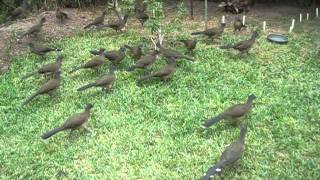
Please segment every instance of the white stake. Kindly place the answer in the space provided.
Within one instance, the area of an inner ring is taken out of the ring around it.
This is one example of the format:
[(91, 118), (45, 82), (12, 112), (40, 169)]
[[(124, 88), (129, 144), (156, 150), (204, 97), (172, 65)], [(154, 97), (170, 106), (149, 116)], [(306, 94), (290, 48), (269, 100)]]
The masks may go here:
[(309, 19), (309, 13), (307, 13), (307, 22)]
[(266, 29), (266, 21), (264, 21), (263, 24), (263, 30), (265, 33)]
[(224, 25), (225, 21), (225, 16), (222, 16), (222, 22)]
[(243, 23), (242, 21), (243, 25), (245, 25), (246, 17), (247, 16), (243, 16)]
[(319, 8), (316, 8), (316, 17), (319, 17)]
[(294, 29), (295, 23), (295, 19), (292, 19), (292, 26), (291, 24), (292, 29)]
[(302, 20), (302, 13), (300, 13), (300, 21), (299, 21), (301, 24)]

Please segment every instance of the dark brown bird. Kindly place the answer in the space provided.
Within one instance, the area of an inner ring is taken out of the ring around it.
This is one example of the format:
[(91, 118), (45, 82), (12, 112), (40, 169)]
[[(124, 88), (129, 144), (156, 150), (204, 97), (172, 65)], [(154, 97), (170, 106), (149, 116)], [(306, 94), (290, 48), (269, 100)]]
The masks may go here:
[(22, 38), (27, 35), (35, 34), (39, 33), (42, 29), (44, 22), (45, 24), (46, 18), (44, 17), (42, 17), (38, 23), (29, 28), (26, 32), (22, 34), (21, 38)]
[(196, 39), (181, 39), (183, 40), (178, 40), (183, 43), (184, 43), (184, 44), (190, 54), (196, 47), (197, 41)]
[(234, 26), (234, 32), (239, 31), (241, 31), (241, 29), (246, 27), (241, 20), (239, 16), (237, 16), (235, 17)]
[(104, 23), (104, 19), (106, 14), (106, 11), (105, 11), (103, 12), (102, 13), (102, 14), (94, 19), (93, 21), (84, 27), (84, 29), (90, 28), (92, 26), (99, 26), (103, 24)]
[(136, 0), (135, 3), (134, 10), (135, 14), (137, 12), (145, 12), (147, 9), (147, 3), (143, 3), (145, 2), (142, 0)]
[(158, 71), (142, 77), (138, 80), (138, 84), (142, 83), (142, 82), (147, 80), (153, 77), (156, 77), (161, 79), (162, 80), (166, 80), (172, 76), (176, 71), (177, 66), (176, 61), (175, 59), (168, 59), (168, 63), (169, 62), (166, 66), (163, 67)]
[(85, 108), (85, 111), (81, 113), (77, 113), (72, 116), (68, 119), (60, 126), (48, 132), (44, 133), (41, 137), (43, 139), (47, 139), (59, 132), (62, 131), (70, 129), (72, 131), (77, 129), (81, 127), (84, 127), (85, 129), (87, 128), (83, 125), (89, 120), (90, 116), (90, 112), (93, 107), (93, 105), (91, 104), (87, 104)]
[(25, 14), (27, 7), (27, 0), (23, 0), (22, 3), (22, 5), (18, 7), (13, 9), (10, 14), (10, 16), (6, 19), (9, 20), (15, 20), (19, 18), (20, 17)]
[(240, 131), (240, 135), (239, 139), (228, 146), (223, 152), (221, 156), (220, 161), (210, 168), (208, 170), (202, 178), (201, 176), (201, 180), (208, 180), (213, 177), (216, 173), (221, 172), (222, 170), (225, 166), (229, 166), (233, 164), (240, 159), (244, 151), (245, 147), (245, 136), (247, 131), (247, 127), (246, 125), (242, 125)]
[(248, 96), (247, 102), (243, 104), (239, 104), (233, 105), (225, 110), (225, 111), (217, 116), (207, 120), (202, 126), (204, 128), (208, 128), (214, 124), (224, 119), (238, 120), (246, 115), (252, 107), (253, 101), (256, 97), (256, 96), (252, 94), (253, 95)]
[(22, 106), (26, 105), (28, 103), (33, 99), (39, 95), (42, 95), (47, 94), (51, 96), (54, 91), (57, 90), (60, 85), (60, 76), (61, 72), (59, 70), (57, 73), (56, 71), (54, 78), (50, 80), (41, 86), (40, 89), (33, 94), (24, 102), (23, 102)]
[(62, 65), (63, 61), (63, 55), (62, 57), (61, 55), (56, 58), (56, 62), (55, 63), (51, 63), (44, 65), (37, 70), (38, 71), (32, 72), (28, 74), (21, 78), (23, 79), (23, 80), (28, 78), (36, 74), (54, 74), (58, 71), (59, 71)]
[(112, 64), (117, 65), (125, 58), (125, 52), (126, 48), (124, 47), (122, 47), (118, 50), (116, 50), (105, 52), (105, 56)]
[(76, 90), (81, 91), (83, 91), (90, 88), (97, 87), (101, 87), (103, 91), (104, 90), (107, 91), (111, 90), (111, 89), (116, 78), (114, 71), (115, 71), (115, 66), (111, 64), (109, 69), (109, 73), (101, 77), (94, 82), (92, 83), (90, 83)]
[(177, 60), (183, 58), (191, 61), (195, 61), (194, 59), (185, 55), (184, 55), (181, 53), (177, 51), (170, 49), (168, 49), (164, 48), (159, 42), (156, 44), (159, 49), (159, 52), (163, 55), (168, 59), (173, 59)]
[(138, 11), (135, 12), (135, 17), (138, 19), (142, 26), (144, 26), (144, 23), (149, 19), (149, 15), (144, 12)]
[(257, 37), (258, 37), (258, 33), (255, 31), (254, 31), (250, 39), (238, 42), (239, 43), (232, 44), (221, 46), (220, 45), (220, 49), (227, 49), (232, 48), (237, 50), (241, 52), (242, 53), (248, 53), (251, 48), (255, 42)]
[(105, 25), (100, 25), (102, 26), (97, 27), (97, 29), (102, 29), (108, 27), (113, 29), (117, 31), (122, 31), (122, 30), (125, 26), (127, 22), (128, 16), (129, 18), (128, 14), (125, 14), (123, 18), (124, 19), (119, 19), (115, 21), (113, 21)]
[(82, 66), (76, 67), (71, 71), (69, 72), (72, 73), (73, 73), (81, 69), (93, 69), (97, 71), (98, 71), (100, 67), (104, 64), (105, 58), (104, 50), (103, 49), (100, 51), (100, 55), (94, 57), (90, 60), (88, 61), (84, 64)]
[(132, 46), (132, 47), (128, 45), (124, 45), (125, 48), (126, 46), (127, 50), (128, 48), (130, 52), (132, 57), (133, 57), (134, 61), (136, 61), (140, 59), (142, 55), (142, 45)]
[(35, 54), (41, 56), (43, 56), (48, 53), (52, 51), (61, 51), (61, 49), (57, 48), (53, 48), (40, 44), (38, 44), (31, 42), (29, 43), (28, 44), (29, 48), (30, 46), (30, 51)]
[(202, 34), (207, 36), (211, 39), (221, 36), (224, 31), (224, 29), (226, 25), (225, 23), (221, 23), (220, 27), (216, 27), (208, 29), (204, 31), (196, 32), (191, 33), (191, 35), (197, 35)]
[(137, 68), (145, 69), (151, 65), (156, 61), (157, 55), (160, 52), (156, 50), (154, 50), (152, 51), (148, 54), (142, 57), (137, 61), (136, 61), (134, 65), (129, 68), (128, 71), (132, 71), (136, 69)]
[(62, 9), (58, 8), (56, 10), (55, 16), (56, 14), (56, 17), (59, 22), (59, 23), (63, 23), (66, 19), (69, 19), (69, 17), (67, 13), (60, 10)]

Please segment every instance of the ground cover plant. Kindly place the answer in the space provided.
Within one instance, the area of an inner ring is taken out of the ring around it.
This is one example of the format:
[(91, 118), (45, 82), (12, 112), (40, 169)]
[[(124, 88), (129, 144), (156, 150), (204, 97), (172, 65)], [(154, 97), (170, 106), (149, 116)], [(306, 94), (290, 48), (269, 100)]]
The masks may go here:
[[(222, 50), (213, 45), (208, 45), (204, 38), (199, 37), (199, 43), (194, 53), (195, 63), (184, 60), (179, 60), (177, 73), (168, 81), (152, 80), (138, 87), (135, 81), (144, 73), (140, 71), (130, 72), (125, 71), (134, 61), (127, 55), (116, 73), (117, 79), (112, 92), (108, 93), (95, 89), (77, 93), (76, 89), (104, 74), (108, 69), (105, 64), (102, 71), (96, 72), (83, 70), (72, 74), (68, 73), (73, 67), (82, 63), (92, 56), (88, 51), (94, 48), (103, 47), (109, 50), (117, 49), (124, 44), (142, 43), (145, 50), (150, 45), (149, 38), (142, 36), (140, 30), (128, 29), (126, 33), (118, 34), (111, 30), (101, 31), (80, 32), (73, 36), (55, 40), (52, 45), (62, 48), (65, 59), (62, 69), (62, 85), (52, 99), (45, 96), (38, 98), (25, 107), (21, 107), (21, 102), (40, 86), (45, 80), (37, 76), (22, 82), (21, 77), (41, 64), (54, 61), (55, 53), (49, 54), (47, 60), (41, 61), (37, 56), (29, 54), (13, 57), (10, 72), (0, 77), (0, 164), (1, 178), (42, 179), (56, 178), (81, 179), (197, 179), (214, 163), (218, 160), (223, 149), (239, 136), (239, 128), (222, 122), (206, 130), (199, 127), (205, 119), (216, 115), (231, 104), (243, 102), (252, 93), (257, 96), (253, 109), (247, 118), (248, 130), (246, 141), (246, 149), (239, 163), (234, 167), (228, 168), (218, 177), (228, 179), (291, 179), (295, 178), (316, 179), (320, 177), (319, 154), (319, 113), (320, 62), (318, 49), (319, 22), (313, 21), (306, 25), (312, 30), (305, 34), (303, 25), (297, 27), (297, 31), (289, 36), (290, 42), (286, 45), (270, 44), (262, 33), (249, 55), (238, 55), (233, 51)], [(85, 103), (94, 103), (93, 113), (88, 125), (92, 132), (76, 131), (71, 134), (62, 132), (46, 142), (39, 138), (42, 133), (60, 124), (71, 114), (81, 111)], [(202, 23), (186, 24), (173, 19), (163, 30), (166, 40), (173, 40), (189, 36), (192, 28), (200, 27)], [(229, 28), (217, 44), (221, 44), (247, 38), (249, 34), (234, 35)], [(157, 69), (166, 62), (161, 58), (148, 72)], [(184, 47), (175, 42), (171, 45), (181, 52), (185, 51)]]

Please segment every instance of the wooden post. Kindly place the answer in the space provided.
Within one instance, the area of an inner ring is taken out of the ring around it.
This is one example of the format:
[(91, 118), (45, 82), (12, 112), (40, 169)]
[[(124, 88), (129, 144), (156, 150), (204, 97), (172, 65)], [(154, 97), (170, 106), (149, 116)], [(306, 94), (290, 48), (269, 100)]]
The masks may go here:
[(319, 8), (316, 8), (316, 17), (319, 17)]
[(302, 13), (300, 13), (300, 20), (299, 18), (300, 22), (299, 20), (300, 24), (302, 21)]
[(208, 16), (208, 7), (207, 0), (205, 0), (205, 29), (207, 30)]
[(190, 12), (191, 18), (193, 21), (194, 17), (194, 5), (193, 0), (190, 0)]
[(246, 17), (247, 16), (243, 16), (243, 23), (242, 21), (243, 25), (245, 25)]

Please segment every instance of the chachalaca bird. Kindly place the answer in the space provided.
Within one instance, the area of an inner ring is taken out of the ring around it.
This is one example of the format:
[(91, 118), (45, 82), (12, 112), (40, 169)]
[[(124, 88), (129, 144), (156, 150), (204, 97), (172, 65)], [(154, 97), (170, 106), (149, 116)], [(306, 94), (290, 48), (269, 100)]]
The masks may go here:
[(97, 87), (101, 87), (103, 91), (104, 90), (107, 91), (111, 90), (111, 89), (116, 78), (114, 71), (115, 71), (115, 66), (112, 64), (111, 64), (109, 69), (109, 73), (101, 77), (94, 82), (92, 83), (90, 83), (76, 90), (81, 91), (83, 91), (90, 88)]
[(112, 64), (116, 65), (120, 63), (125, 57), (125, 53), (126, 49), (125, 47), (120, 47), (120, 49), (118, 50), (109, 51), (105, 52), (105, 56)]
[(93, 21), (84, 27), (84, 29), (90, 28), (92, 26), (99, 26), (103, 24), (104, 23), (104, 19), (106, 14), (106, 11), (105, 11), (103, 12), (102, 13), (102, 14), (94, 19)]
[(207, 36), (211, 39), (221, 36), (224, 31), (224, 29), (226, 25), (225, 23), (221, 23), (220, 27), (216, 27), (205, 30), (204, 31), (196, 32), (191, 33), (191, 35), (197, 35), (202, 34)]
[(239, 16), (237, 16), (235, 17), (234, 26), (234, 32), (239, 31), (241, 31), (241, 29), (246, 27), (241, 20)]
[(39, 95), (42, 95), (47, 94), (51, 96), (54, 91), (57, 90), (60, 85), (60, 76), (61, 72), (59, 71), (57, 71), (54, 76), (54, 78), (50, 80), (41, 86), (39, 90), (32, 94), (27, 100), (23, 102), (22, 106), (26, 105), (28, 103), (33, 99)]
[(147, 3), (144, 3), (143, 0), (136, 0), (135, 3), (134, 10), (135, 14), (137, 12), (145, 12), (147, 9)]
[(220, 45), (220, 49), (227, 49), (232, 48), (237, 50), (241, 52), (242, 53), (248, 53), (251, 48), (255, 42), (257, 37), (258, 37), (258, 33), (255, 31), (254, 31), (250, 39), (238, 42), (239, 43), (232, 44), (221, 46)]
[(129, 68), (128, 71), (132, 71), (136, 69), (137, 68), (145, 69), (151, 65), (156, 61), (157, 55), (160, 52), (156, 50), (154, 50), (152, 51), (148, 54), (142, 57), (137, 61), (136, 61), (134, 65)]
[(102, 29), (108, 27), (113, 29), (117, 31), (122, 31), (122, 30), (125, 26), (127, 22), (128, 16), (129, 18), (128, 14), (125, 14), (123, 18), (124, 19), (119, 19), (111, 22), (105, 25), (100, 25), (102, 26), (97, 27), (97, 29)]
[[(10, 14), (7, 19), (8, 20), (15, 20), (25, 14), (25, 13), (27, 9), (27, 4), (28, 4), (27, 0), (23, 0), (21, 6), (18, 7), (13, 9), (10, 13)], [(6, 6), (7, 4), (2, 1)]]
[(32, 72), (28, 74), (21, 78), (23, 79), (23, 80), (28, 78), (36, 74), (45, 74), (43, 75), (50, 73), (50, 74), (54, 74), (58, 71), (59, 71), (62, 65), (63, 61), (63, 57), (64, 56), (60, 55), (56, 58), (56, 62), (55, 63), (51, 63), (44, 65), (37, 70), (38, 71)]
[(99, 55), (94, 57), (90, 60), (88, 61), (84, 64), (78, 67), (76, 67), (68, 73), (73, 73), (81, 69), (93, 69), (97, 71), (98, 71), (100, 67), (104, 64), (105, 58), (105, 56), (104, 49), (101, 49)]
[(135, 61), (139, 60), (141, 58), (142, 54), (142, 45), (132, 46), (132, 47), (128, 45), (124, 45), (125, 48), (126, 46), (127, 50), (128, 48), (134, 60)]
[(135, 13), (135, 17), (138, 19), (142, 26), (144, 25), (144, 24), (149, 18), (148, 14), (144, 13), (146, 12), (136, 11)]
[(181, 39), (183, 40), (178, 40), (183, 43), (184, 43), (184, 44), (190, 54), (196, 47), (197, 41), (196, 39)]
[(30, 51), (35, 54), (40, 56), (44, 56), (45, 54), (50, 52), (53, 51), (61, 51), (61, 49), (57, 48), (52, 48), (41, 44), (37, 44), (32, 42), (29, 42), (28, 45), (30, 47)]
[(137, 83), (139, 84), (153, 77), (156, 77), (161, 79), (162, 80), (166, 80), (172, 76), (176, 71), (177, 66), (176, 59), (172, 58), (170, 59), (168, 59), (168, 64), (163, 67), (159, 70), (155, 72), (148, 75), (144, 76), (139, 79)]
[(177, 60), (183, 58), (191, 61), (195, 61), (194, 59), (185, 55), (184, 55), (181, 53), (177, 51), (171, 49), (167, 49), (162, 46), (161, 43), (157, 42), (156, 44), (158, 49), (160, 50), (158, 51), (168, 59), (173, 59)]
[(223, 152), (220, 158), (220, 161), (214, 165), (210, 168), (208, 170), (201, 179), (202, 180), (208, 180), (213, 177), (216, 173), (221, 172), (222, 170), (225, 166), (229, 166), (233, 164), (238, 160), (240, 159), (244, 151), (245, 147), (245, 136), (247, 131), (247, 127), (246, 125), (242, 125), (240, 129), (240, 136), (237, 141), (234, 142), (229, 145)]
[(77, 113), (73, 115), (69, 118), (60, 126), (52, 130), (45, 133), (40, 137), (43, 139), (47, 139), (59, 132), (62, 131), (70, 129), (72, 131), (82, 127), (86, 129), (87, 128), (83, 125), (89, 120), (90, 116), (90, 112), (93, 107), (93, 105), (91, 104), (86, 104), (85, 111), (81, 113)]
[(202, 124), (203, 129), (204, 128), (208, 128), (214, 124), (224, 119), (230, 120), (234, 120), (236, 121), (245, 116), (249, 111), (252, 107), (253, 101), (256, 97), (256, 96), (252, 94), (253, 95), (248, 96), (247, 102), (243, 104), (237, 104), (233, 105), (217, 116), (210, 119), (206, 120), (206, 122)]
[(60, 11), (62, 10), (58, 7), (56, 10), (56, 14), (55, 12), (56, 17), (59, 22), (59, 23), (63, 23), (66, 19), (69, 19), (68, 14), (66, 12)]
[(90, 50), (90, 53), (94, 55), (99, 55), (102, 50), (104, 53), (105, 49), (106, 48), (101, 48), (98, 50)]
[(26, 32), (21, 35), (21, 39), (22, 38), (27, 35), (35, 34), (39, 33), (42, 29), (44, 22), (45, 24), (46, 18), (44, 17), (42, 17), (38, 23), (30, 27)]

